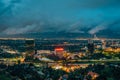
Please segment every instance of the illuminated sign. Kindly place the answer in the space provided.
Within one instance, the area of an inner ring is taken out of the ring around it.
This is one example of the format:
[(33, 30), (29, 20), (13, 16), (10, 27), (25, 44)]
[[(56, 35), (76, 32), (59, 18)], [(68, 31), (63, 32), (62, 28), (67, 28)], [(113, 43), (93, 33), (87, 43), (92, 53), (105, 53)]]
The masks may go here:
[(64, 48), (55, 48), (55, 51), (59, 52), (60, 51), (64, 51)]

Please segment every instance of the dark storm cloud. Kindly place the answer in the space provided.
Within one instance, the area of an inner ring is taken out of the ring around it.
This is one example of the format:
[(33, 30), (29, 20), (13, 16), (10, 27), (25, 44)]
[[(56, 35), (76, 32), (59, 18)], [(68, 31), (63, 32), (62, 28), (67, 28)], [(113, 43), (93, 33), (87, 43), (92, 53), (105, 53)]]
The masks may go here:
[[(57, 32), (62, 31), (71, 32), (75, 32), (84, 33), (84, 29), (85, 29), (89, 28), (88, 33), (92, 33), (90, 34), (96, 33), (101, 30), (109, 28), (109, 26), (114, 27), (116, 26), (111, 24), (112, 23), (119, 21), (120, 17), (120, 0), (0, 0), (0, 21), (1, 35), (2, 33), (9, 34), (16, 34), (30, 32)], [(118, 27), (120, 24), (117, 24)]]
[(111, 32), (114, 28), (114, 31), (118, 31), (119, 33), (120, 23), (120, 19), (116, 20), (115, 20), (111, 22), (101, 24), (94, 27), (88, 31), (88, 33), (93, 34), (94, 34), (102, 30), (109, 29), (110, 30), (111, 28)]
[[(109, 7), (120, 6), (119, 3), (120, 5), (120, 0), (76, 0), (71, 4), (71, 6), (74, 6), (76, 8), (92, 8), (90, 9), (95, 8), (99, 8), (104, 7), (104, 8), (108, 7), (109, 9)], [(74, 2), (77, 1), (79, 2)]]

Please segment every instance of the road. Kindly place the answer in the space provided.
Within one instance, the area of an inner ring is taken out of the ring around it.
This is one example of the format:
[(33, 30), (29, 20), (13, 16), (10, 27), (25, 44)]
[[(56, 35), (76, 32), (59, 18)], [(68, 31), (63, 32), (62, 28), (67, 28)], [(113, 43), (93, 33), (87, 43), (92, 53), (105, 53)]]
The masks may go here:
[[(79, 64), (80, 63), (81, 64), (85, 64), (98, 63), (120, 63), (120, 59), (115, 60), (111, 59), (107, 59), (105, 60), (72, 60), (62, 61), (64, 60), (56, 61), (42, 61), (42, 62), (49, 63), (74, 63), (72, 64), (77, 63)], [(1, 58), (3, 59), (0, 59), (0, 63), (3, 63), (10, 64), (8, 63), (13, 64), (18, 63), (18, 60), (20, 59), (7, 59), (9, 58), (5, 59)], [(25, 63), (27, 63), (26, 61)], [(34, 63), (33, 61), (32, 63)], [(41, 63), (41, 60), (40, 62)], [(38, 63), (39, 63), (39, 62), (38, 62)]]

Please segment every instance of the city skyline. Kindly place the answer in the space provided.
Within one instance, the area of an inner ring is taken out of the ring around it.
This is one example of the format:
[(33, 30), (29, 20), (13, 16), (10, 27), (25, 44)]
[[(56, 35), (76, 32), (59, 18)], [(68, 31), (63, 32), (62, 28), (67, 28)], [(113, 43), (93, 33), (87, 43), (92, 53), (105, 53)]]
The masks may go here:
[(120, 20), (120, 0), (0, 0), (0, 80), (119, 80), (120, 78)]

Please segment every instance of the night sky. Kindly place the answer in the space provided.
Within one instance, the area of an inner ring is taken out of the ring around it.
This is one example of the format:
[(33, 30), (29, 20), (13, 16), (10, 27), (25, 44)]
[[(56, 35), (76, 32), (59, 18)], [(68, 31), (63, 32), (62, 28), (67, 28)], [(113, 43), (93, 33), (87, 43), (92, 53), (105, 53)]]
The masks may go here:
[(88, 33), (93, 34), (103, 30), (109, 30), (113, 32), (120, 32), (120, 0), (0, 0), (0, 35), (7, 34), (11, 35), (16, 34), (26, 33), (45, 32), (58, 32), (62, 31), (67, 32), (84, 33)]

